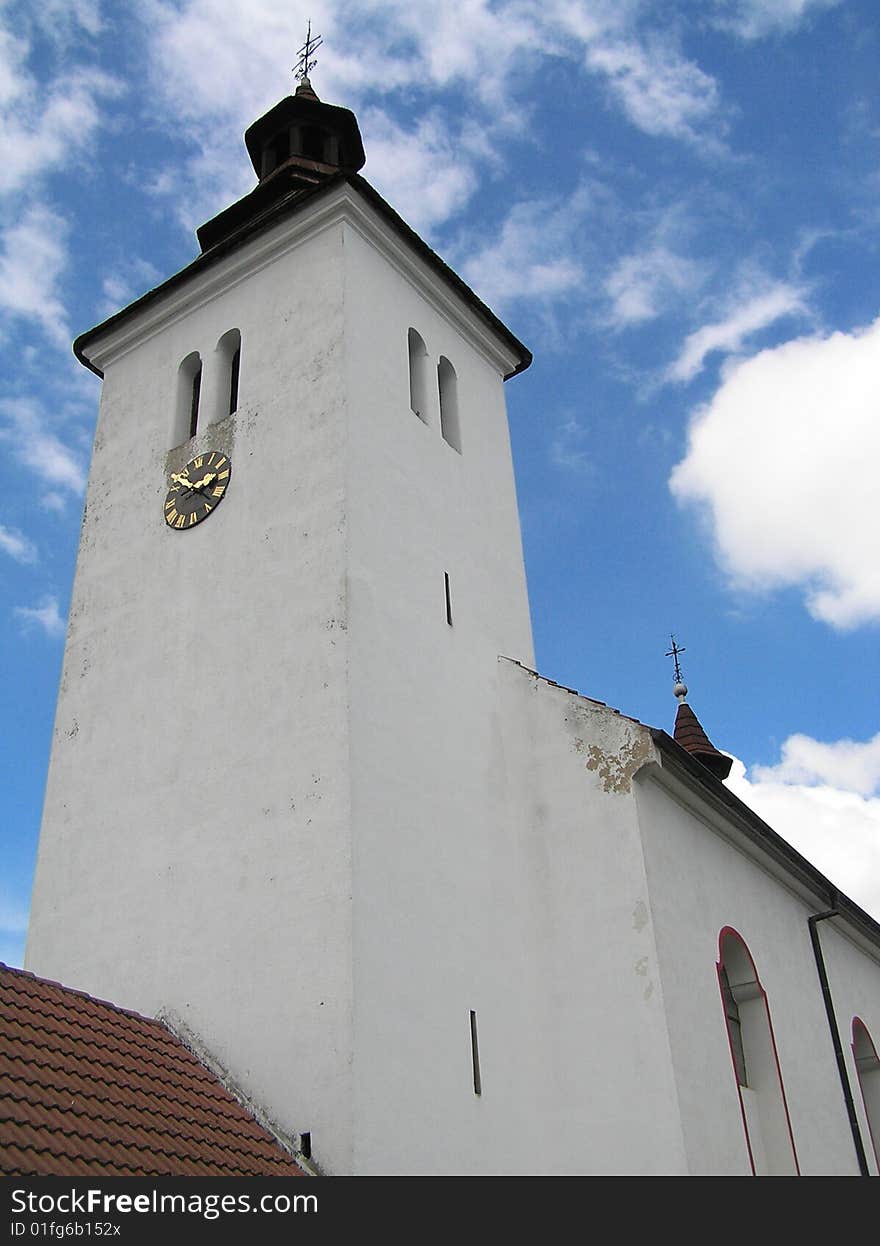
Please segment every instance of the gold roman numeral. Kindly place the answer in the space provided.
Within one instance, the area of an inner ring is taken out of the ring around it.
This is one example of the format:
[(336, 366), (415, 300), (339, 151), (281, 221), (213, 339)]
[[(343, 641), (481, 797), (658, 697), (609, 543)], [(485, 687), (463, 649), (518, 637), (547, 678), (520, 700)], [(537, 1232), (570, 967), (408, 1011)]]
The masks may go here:
[(197, 468), (201, 468), (204, 461), (204, 456), (198, 456), (194, 461), (194, 466)]
[(222, 497), (224, 490), (223, 486), (217, 486), (212, 491), (212, 496), (217, 497)]
[(186, 520), (184, 515), (178, 515), (174, 523), (175, 528), (179, 529), (183, 528)]
[(223, 480), (229, 478), (230, 473), (228, 469), (224, 472), (218, 473), (218, 479)]
[(166, 520), (170, 525), (174, 523), (175, 519), (177, 518), (177, 514), (176, 510), (172, 504), (171, 509), (167, 512), (166, 516)]
[(190, 526), (191, 526), (197, 522), (197, 517), (195, 513), (192, 513), (189, 518), (189, 522)]

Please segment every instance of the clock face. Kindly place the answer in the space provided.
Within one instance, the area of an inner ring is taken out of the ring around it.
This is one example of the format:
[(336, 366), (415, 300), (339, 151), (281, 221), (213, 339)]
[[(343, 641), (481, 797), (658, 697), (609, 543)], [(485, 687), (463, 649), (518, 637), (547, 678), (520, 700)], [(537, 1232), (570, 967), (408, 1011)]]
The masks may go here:
[(208, 516), (224, 497), (231, 475), (231, 463), (227, 456), (217, 451), (212, 451), (198, 456), (189, 462), (181, 472), (172, 473), (164, 505), (165, 521), (168, 526), (177, 530), (185, 530), (196, 525)]

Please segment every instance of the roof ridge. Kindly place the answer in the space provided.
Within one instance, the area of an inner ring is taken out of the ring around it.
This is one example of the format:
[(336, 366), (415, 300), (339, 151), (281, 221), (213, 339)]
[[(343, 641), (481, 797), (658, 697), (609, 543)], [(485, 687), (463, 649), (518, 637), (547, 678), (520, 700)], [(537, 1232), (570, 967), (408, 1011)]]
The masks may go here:
[(34, 982), (54, 989), (64, 995), (77, 997), (107, 1009), (113, 1013), (136, 1019), (152, 1027), (168, 1032), (160, 1021), (130, 1009), (124, 1008), (100, 997), (94, 996), (83, 990), (66, 986), (56, 980), (42, 977), (30, 971), (8, 965), (0, 960), (0, 984), (2, 984), (4, 973), (12, 975), (13, 980)]

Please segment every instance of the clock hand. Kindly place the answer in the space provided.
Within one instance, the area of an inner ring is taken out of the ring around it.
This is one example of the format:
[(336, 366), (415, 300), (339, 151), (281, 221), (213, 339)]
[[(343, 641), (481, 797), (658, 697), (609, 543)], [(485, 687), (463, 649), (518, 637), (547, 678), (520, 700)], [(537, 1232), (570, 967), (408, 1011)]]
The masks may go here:
[(212, 472), (206, 474), (202, 479), (196, 482), (191, 482), (190, 487), (196, 490), (200, 490), (210, 484), (217, 476), (217, 472)]

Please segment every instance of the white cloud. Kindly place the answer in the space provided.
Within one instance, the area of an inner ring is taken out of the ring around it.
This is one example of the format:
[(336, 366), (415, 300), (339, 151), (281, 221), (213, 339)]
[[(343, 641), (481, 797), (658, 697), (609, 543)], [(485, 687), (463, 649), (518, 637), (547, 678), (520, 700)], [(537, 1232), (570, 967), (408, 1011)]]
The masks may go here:
[(866, 330), (793, 340), (731, 367), (715, 395), (691, 425), (687, 455), (671, 474), (670, 487), (678, 500), (704, 506), (714, 534), (717, 556), (736, 586), (754, 589), (801, 586), (812, 615), (841, 629), (880, 619), (880, 560), (877, 556), (878, 507), (877, 468), (880, 456), (880, 318)]
[(841, 0), (714, 0), (717, 13), (714, 20), (716, 25), (747, 39), (757, 39), (773, 33), (789, 31), (813, 14), (837, 5)]
[[(720, 102), (717, 82), (693, 62), (686, 59), (672, 46), (655, 40), (642, 43), (628, 39), (597, 42), (587, 47), (587, 66), (607, 77), (611, 91), (618, 100), (632, 123), (649, 135), (671, 137), (692, 142), (697, 141), (708, 150), (721, 151), (723, 146), (718, 136), (721, 126), (717, 116)], [(700, 127), (711, 118), (715, 119), (712, 129), (701, 131)]]
[(0, 314), (38, 322), (52, 343), (66, 351), (69, 347), (70, 335), (65, 308), (59, 295), (60, 280), (68, 262), (67, 239), (68, 229), (64, 220), (44, 206), (35, 206), (30, 208), (19, 222), (3, 231), (0, 241)]
[(702, 283), (703, 267), (697, 262), (677, 254), (659, 243), (640, 253), (627, 256), (619, 261), (605, 283), (605, 289), (612, 302), (611, 322), (619, 328), (636, 324), (655, 318), (662, 313), (668, 303), (694, 291)]
[(582, 188), (566, 199), (522, 202), (513, 206), (494, 239), (463, 262), (461, 269), (465, 279), (488, 305), (497, 309), (518, 299), (545, 300), (573, 294), (582, 287), (585, 276), (580, 255), (580, 232), (592, 202), (589, 188)]
[(45, 596), (41, 600), (39, 605), (34, 607), (15, 607), (14, 612), (17, 617), (21, 619), (26, 630), (34, 626), (41, 627), (47, 636), (54, 638), (63, 636), (66, 628), (65, 620), (60, 616), (57, 597), (52, 596)]
[[(119, 81), (96, 69), (82, 67), (66, 71), (56, 77), (39, 82), (27, 66), (31, 48), (27, 38), (0, 28), (0, 141), (4, 154), (0, 167), (0, 194), (18, 192), (33, 180), (74, 162), (90, 149), (96, 131), (105, 119), (101, 106), (103, 100), (117, 96), (121, 90)], [(84, 18), (88, 18), (89, 5), (82, 5)]]
[(667, 374), (667, 379), (682, 382), (689, 381), (700, 372), (708, 355), (717, 352), (730, 353), (739, 351), (746, 339), (785, 317), (808, 314), (804, 290), (786, 283), (776, 283), (742, 300), (723, 320), (707, 324), (688, 335), (679, 356), (669, 368)]
[(0, 523), (0, 549), (15, 560), (23, 564), (36, 562), (38, 556), (36, 546), (26, 536), (16, 529), (10, 529)]
[(590, 469), (591, 465), (586, 445), (588, 434), (586, 429), (573, 414), (558, 425), (550, 445), (549, 455), (551, 463), (566, 470), (581, 473)]
[(152, 287), (158, 284), (161, 278), (160, 272), (152, 263), (135, 257), (116, 266), (112, 273), (104, 277), (102, 284), (102, 299), (96, 313), (101, 316), (109, 316), (141, 295)]
[(759, 766), (753, 767), (753, 775), (762, 782), (811, 785), (826, 784), (860, 794), (865, 797), (880, 794), (880, 732), (867, 742), (858, 742), (846, 739), (828, 743), (822, 742), (803, 734), (796, 734), (788, 738), (783, 745), (781, 761), (774, 767)]
[(442, 120), (429, 116), (424, 118), (411, 130), (405, 131), (380, 111), (370, 110), (363, 116), (364, 132), (369, 134), (370, 180), (416, 231), (427, 232), (434, 225), (448, 219), (464, 206), (476, 188), (477, 178), (473, 162), (463, 158), (461, 147)]
[(53, 500), (61, 489), (79, 495), (85, 489), (86, 471), (84, 461), (49, 429), (40, 411), (34, 403), (24, 400), (3, 400), (0, 404), (0, 414), (5, 418), (5, 427), (0, 428), (0, 438), (10, 445), (14, 457), (51, 488), (43, 501), (47, 507), (57, 509)]
[(735, 760), (727, 786), (777, 832), (822, 872), (836, 886), (875, 918), (880, 921), (880, 798), (861, 795), (840, 783), (820, 783), (810, 786), (780, 780), (785, 761), (777, 768), (757, 768), (749, 779), (741, 762)]
[[(714, 79), (682, 55), (672, 43), (639, 34), (642, 6), (632, 0), (549, 0), (539, 7), (523, 0), (462, 0), (454, 5), (438, 5), (432, 0), (356, 0), (279, 8), (275, 0), (147, 0), (141, 10), (148, 46), (151, 85), (157, 111), (200, 151), (171, 183), (160, 173), (153, 187), (173, 190), (179, 202), (188, 201), (185, 223), (190, 226), (244, 192), (247, 174), (237, 134), (295, 86), (289, 71), (308, 19), (324, 37), (312, 83), (323, 99), (340, 101), (358, 110), (368, 156), (367, 175), (418, 229), (428, 229), (462, 209), (488, 161), (503, 160), (504, 144), (493, 138), (512, 129), (527, 134), (535, 87), (549, 62), (562, 57), (607, 80), (612, 100), (644, 131), (719, 148), (718, 91)], [(426, 91), (457, 92), (459, 112), (469, 120), (451, 132), (418, 104)], [(404, 124), (394, 122), (380, 106), (394, 92), (415, 110)], [(278, 48), (291, 48), (286, 64), (279, 61)], [(481, 153), (473, 138), (482, 136)]]

